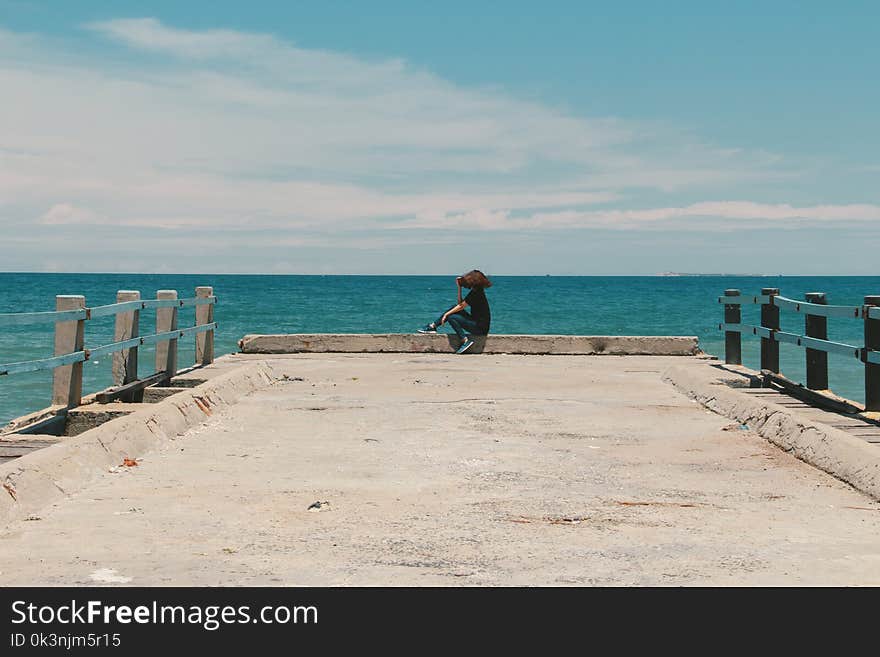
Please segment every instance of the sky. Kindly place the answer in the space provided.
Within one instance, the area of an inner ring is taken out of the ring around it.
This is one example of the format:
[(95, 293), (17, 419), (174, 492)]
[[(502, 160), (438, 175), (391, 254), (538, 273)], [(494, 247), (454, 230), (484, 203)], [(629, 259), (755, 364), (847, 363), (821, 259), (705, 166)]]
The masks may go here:
[(873, 2), (480, 2), (135, 1), (0, 1), (0, 271), (384, 274), (450, 274), (476, 267), (496, 275), (648, 275), (661, 272), (862, 275), (880, 274), (880, 83), (880, 4)]

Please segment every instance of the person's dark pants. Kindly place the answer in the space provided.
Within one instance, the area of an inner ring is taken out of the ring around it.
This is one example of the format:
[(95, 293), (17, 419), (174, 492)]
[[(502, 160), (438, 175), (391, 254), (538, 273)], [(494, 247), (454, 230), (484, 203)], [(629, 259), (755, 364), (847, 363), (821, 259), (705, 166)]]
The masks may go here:
[[(477, 323), (469, 313), (465, 311), (462, 311), (448, 316), (446, 321), (455, 332), (461, 340), (465, 340), (468, 334), (479, 335), (483, 333), (479, 330)], [(442, 322), (443, 314), (434, 322), (435, 326), (440, 326)]]

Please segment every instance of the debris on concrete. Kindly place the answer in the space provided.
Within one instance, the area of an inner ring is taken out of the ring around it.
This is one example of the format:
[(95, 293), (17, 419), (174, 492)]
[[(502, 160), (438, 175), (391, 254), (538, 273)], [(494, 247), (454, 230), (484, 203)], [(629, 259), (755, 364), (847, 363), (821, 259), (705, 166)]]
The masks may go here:
[(551, 524), (579, 524), (588, 520), (587, 517), (574, 516), (576, 517), (560, 517), (546, 518), (545, 521)]
[(138, 461), (139, 460), (126, 457), (125, 457), (120, 465), (126, 467), (132, 467), (140, 465)]
[(543, 523), (557, 525), (573, 525), (580, 524), (589, 520), (587, 516), (546, 516), (540, 517), (518, 516), (509, 519), (510, 522), (521, 524)]
[(317, 501), (310, 504), (307, 510), (312, 512), (323, 511), (329, 510), (330, 504), (328, 501)]
[(731, 431), (735, 430), (748, 431), (749, 429), (748, 424), (742, 423), (733, 423), (727, 425), (722, 428), (722, 431)]
[(630, 507), (641, 506), (653, 506), (670, 507), (693, 508), (705, 506), (704, 504), (692, 503), (681, 503), (658, 501), (616, 501), (618, 505)]
[(9, 494), (13, 500), (17, 501), (17, 493), (15, 488), (12, 484), (8, 482), (4, 482), (3, 487)]

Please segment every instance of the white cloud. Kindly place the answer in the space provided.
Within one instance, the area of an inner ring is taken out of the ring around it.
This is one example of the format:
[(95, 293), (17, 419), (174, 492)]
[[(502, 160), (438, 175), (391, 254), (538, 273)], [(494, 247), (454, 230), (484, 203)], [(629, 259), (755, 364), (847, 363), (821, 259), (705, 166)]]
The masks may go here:
[(668, 207), (627, 210), (578, 211), (570, 210), (533, 212), (512, 216), (507, 212), (453, 212), (438, 216), (421, 217), (389, 226), (395, 228), (422, 229), (437, 225), (467, 227), (476, 230), (525, 230), (599, 227), (626, 230), (658, 226), (669, 228), (669, 221), (682, 220), (689, 222), (678, 226), (690, 229), (713, 229), (704, 225), (706, 220), (733, 220), (748, 228), (754, 228), (756, 222), (765, 226), (780, 224), (795, 225), (813, 222), (838, 223), (880, 222), (880, 205), (864, 204), (828, 205), (796, 207), (786, 204), (765, 204), (743, 201), (699, 202), (685, 207)]
[(248, 34), (230, 30), (211, 30), (200, 32), (176, 29), (164, 25), (154, 18), (138, 18), (134, 19), (119, 19), (95, 22), (88, 25), (90, 29), (104, 34), (124, 44), (148, 50), (172, 53), (179, 56), (202, 59), (218, 57), (227, 58), (238, 58), (255, 55), (267, 49), (276, 49), (280, 46), (271, 36)]
[[(624, 209), (646, 190), (655, 197), (674, 192), (705, 195), (703, 191), (788, 178), (794, 171), (774, 154), (708, 146), (693, 136), (661, 125), (606, 118), (588, 118), (499, 91), (459, 86), (397, 59), (369, 60), (342, 53), (302, 48), (273, 36), (228, 30), (185, 31), (148, 18), (104, 21), (88, 25), (85, 33), (110, 50), (92, 54), (69, 43), (0, 30), (0, 87), (13, 102), (0, 105), (0, 225), (107, 226), (163, 229), (177, 233), (208, 228), (217, 244), (229, 235), (272, 229), (292, 246), (352, 243), (344, 231), (396, 228), (439, 230), (463, 226), (493, 231), (604, 225), (621, 227), (708, 217), (757, 220), (842, 221), (876, 217), (876, 206), (815, 206), (800, 208), (739, 202), (682, 204), (650, 210)], [(378, 248), (413, 238), (381, 231), (371, 243)]]
[(684, 207), (669, 207), (633, 210), (614, 210), (591, 212), (575, 212), (569, 211), (536, 213), (530, 217), (530, 227), (574, 227), (601, 226), (622, 229), (661, 225), (666, 228), (670, 227), (668, 222), (679, 220), (678, 226), (689, 229), (712, 228), (705, 226), (706, 220), (734, 220), (724, 224), (727, 230), (740, 226), (751, 229), (757, 224), (766, 227), (777, 225), (800, 225), (820, 223), (880, 222), (880, 206), (868, 204), (825, 205), (796, 207), (786, 204), (766, 204), (743, 201), (698, 202)]
[(39, 220), (39, 223), (50, 225), (81, 224), (90, 224), (99, 222), (100, 218), (92, 211), (84, 208), (80, 208), (68, 203), (54, 204)]
[(202, 184), (213, 174), (226, 185), (249, 184), (254, 180), (318, 180), (325, 184), (361, 178), (369, 189), (399, 189), (419, 193), (445, 184), (446, 188), (520, 188), (519, 179), (504, 181), (506, 174), (526, 176), (534, 193), (559, 184), (558, 173), (541, 174), (542, 165), (555, 163), (554, 170), (565, 167), (564, 178), (595, 190), (605, 175), (621, 176), (637, 168), (676, 172), (678, 184), (686, 185), (693, 172), (705, 177), (713, 151), (691, 143), (691, 169), (649, 162), (644, 152), (636, 155), (646, 127), (610, 119), (587, 119), (487, 90), (462, 88), (396, 60), (373, 62), (342, 54), (298, 48), (270, 36), (219, 30), (199, 32), (170, 28), (153, 19), (125, 19), (92, 24), (90, 29), (127, 47), (148, 51), (148, 59), (85, 58), (60, 49), (53, 43), (0, 32), (0, 50), (14, 51), (19, 61), (41, 61), (37, 67), (2, 66), (2, 86), (17, 102), (3, 106), (2, 147), (29, 152), (15, 163), (19, 176), (34, 173), (29, 182), (38, 187), (48, 181), (69, 188), (91, 189), (103, 193), (159, 182), (172, 183), (197, 175)]
[[(673, 219), (696, 218), (718, 218), (739, 220), (772, 222), (781, 221), (808, 221), (847, 222), (880, 221), (880, 206), (867, 204), (823, 205), (803, 207), (795, 207), (788, 204), (767, 204), (744, 201), (722, 201), (697, 203), (684, 207), (669, 207), (650, 209), (628, 210), (616, 210), (581, 214), (587, 221), (594, 220), (610, 223), (652, 223)], [(577, 221), (579, 216), (575, 213), (565, 220)], [(549, 213), (538, 217), (552, 220), (553, 214)], [(562, 218), (565, 213), (558, 213)]]

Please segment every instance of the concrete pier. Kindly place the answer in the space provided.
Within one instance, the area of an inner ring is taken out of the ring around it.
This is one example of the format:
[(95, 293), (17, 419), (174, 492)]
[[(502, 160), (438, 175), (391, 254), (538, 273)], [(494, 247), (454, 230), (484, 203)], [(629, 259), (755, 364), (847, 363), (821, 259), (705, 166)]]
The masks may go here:
[[(71, 439), (82, 457), (71, 459), (64, 441), (0, 467), (0, 481), (18, 483), (16, 505), (27, 505), (31, 482), (48, 481), (42, 505), (14, 518), (0, 534), (0, 583), (7, 585), (68, 584), (191, 585), (313, 585), (880, 584), (880, 504), (851, 486), (777, 448), (749, 426), (708, 410), (695, 399), (709, 363), (697, 357), (492, 355), (467, 356), (409, 353), (303, 353), (228, 356), (190, 374), (193, 388), (174, 382), (179, 391), (162, 401)], [(669, 369), (681, 370), (696, 392), (662, 380)], [(247, 390), (238, 382), (240, 371), (250, 372)], [(123, 455), (138, 465), (122, 466)]]

